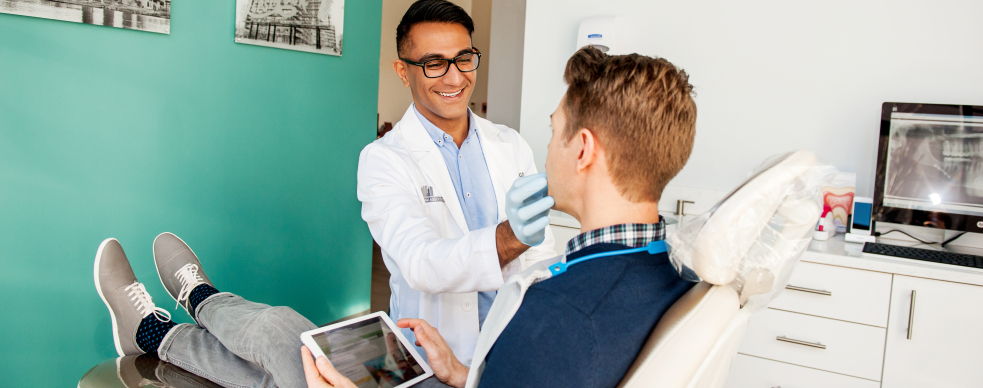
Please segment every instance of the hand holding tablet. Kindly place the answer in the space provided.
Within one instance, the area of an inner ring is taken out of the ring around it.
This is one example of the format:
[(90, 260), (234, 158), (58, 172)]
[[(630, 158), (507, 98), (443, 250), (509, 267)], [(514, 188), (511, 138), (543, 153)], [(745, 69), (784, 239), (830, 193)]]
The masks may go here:
[(326, 358), (320, 357), (315, 361), (310, 350), (305, 346), (301, 347), (302, 358), (306, 380), (309, 388), (358, 388), (350, 380), (342, 375), (330, 365)]
[(404, 319), (397, 321), (397, 326), (401, 328), (409, 328), (414, 331), (417, 339), (416, 345), (423, 347), (426, 352), (435, 376), (442, 382), (452, 387), (461, 387), (465, 386), (469, 369), (458, 360), (450, 347), (437, 330), (421, 319)]
[(316, 376), (312, 376), (314, 370), (308, 362), (320, 356), (325, 356), (333, 368), (318, 367), (328, 384), (322, 386), (345, 387), (347, 382), (333, 375), (331, 369), (350, 380), (353, 386), (360, 388), (370, 388), (383, 387), (404, 388), (409, 387), (433, 375), (432, 371), (384, 312), (378, 312), (365, 316), (305, 332), (301, 336), (302, 341), (310, 351), (311, 355), (304, 355), (305, 371), (308, 375), (308, 384), (312, 387), (320, 387), (323, 381)]

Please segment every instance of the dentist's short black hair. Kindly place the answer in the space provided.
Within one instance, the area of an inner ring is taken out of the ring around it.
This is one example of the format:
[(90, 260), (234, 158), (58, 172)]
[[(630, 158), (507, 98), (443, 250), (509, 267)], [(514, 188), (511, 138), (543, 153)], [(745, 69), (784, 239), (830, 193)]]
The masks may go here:
[(464, 9), (446, 0), (418, 0), (410, 6), (397, 27), (396, 36), (397, 52), (402, 56), (408, 44), (408, 34), (413, 26), (420, 23), (455, 23), (464, 26), (468, 31), (469, 35), (472, 35), (474, 31), (474, 24), (472, 19)]

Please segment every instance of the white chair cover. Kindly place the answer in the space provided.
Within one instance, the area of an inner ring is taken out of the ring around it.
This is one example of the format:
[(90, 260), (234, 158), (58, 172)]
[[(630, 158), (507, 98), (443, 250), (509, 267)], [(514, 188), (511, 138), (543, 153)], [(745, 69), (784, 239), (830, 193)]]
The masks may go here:
[(822, 209), (821, 191), (837, 171), (832, 166), (820, 163), (811, 151), (797, 151), (770, 158), (749, 174), (748, 179), (709, 211), (684, 225), (667, 239), (673, 264), (684, 278), (700, 282), (671, 307), (658, 323), (620, 387), (722, 387), (751, 313), (764, 307), (784, 289), (795, 265), (808, 244)]

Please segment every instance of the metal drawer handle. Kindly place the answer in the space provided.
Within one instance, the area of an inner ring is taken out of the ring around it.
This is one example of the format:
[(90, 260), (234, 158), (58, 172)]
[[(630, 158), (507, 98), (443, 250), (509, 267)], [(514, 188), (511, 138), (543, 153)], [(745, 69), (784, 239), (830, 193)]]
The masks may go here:
[(779, 341), (807, 346), (822, 349), (826, 349), (826, 345), (824, 345), (818, 342), (814, 343), (788, 338), (785, 336), (779, 336), (775, 339)]
[(916, 291), (912, 289), (911, 296), (908, 327), (907, 336), (907, 340), (911, 340), (913, 333), (913, 325), (915, 308), (916, 298)]
[(831, 296), (832, 294), (830, 291), (814, 289), (790, 285), (786, 285), (786, 289), (798, 291), (811, 293), (823, 295), (827, 296)]

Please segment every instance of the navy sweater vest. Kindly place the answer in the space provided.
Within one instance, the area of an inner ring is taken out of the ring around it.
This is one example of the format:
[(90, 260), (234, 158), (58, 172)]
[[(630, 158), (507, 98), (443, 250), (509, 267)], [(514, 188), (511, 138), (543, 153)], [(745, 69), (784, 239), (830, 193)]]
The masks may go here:
[[(615, 387), (626, 373), (657, 322), (669, 307), (695, 284), (681, 279), (671, 264), (666, 253), (651, 255), (646, 252), (598, 258), (571, 266), (565, 273), (533, 285), (529, 288), (519, 309), (489, 352), (479, 387)], [(567, 262), (589, 254), (629, 248), (621, 244), (604, 243), (589, 246), (569, 256)]]

